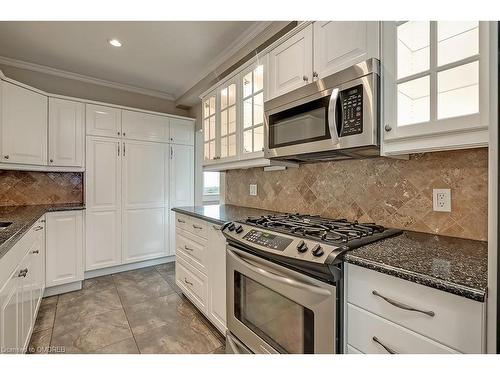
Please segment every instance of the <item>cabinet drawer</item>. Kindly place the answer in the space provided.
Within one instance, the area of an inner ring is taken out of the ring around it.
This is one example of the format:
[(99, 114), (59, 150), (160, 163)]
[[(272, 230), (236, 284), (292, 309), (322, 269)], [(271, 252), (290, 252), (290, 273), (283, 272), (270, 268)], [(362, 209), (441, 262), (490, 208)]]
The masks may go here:
[(356, 348), (362, 352), (368, 354), (387, 354), (393, 351), (397, 354), (451, 354), (457, 352), (443, 345), (384, 319), (353, 305), (348, 304), (348, 345)]
[(188, 231), (191, 225), (191, 221), (189, 216), (177, 213), (175, 215), (175, 222), (176, 228), (180, 228)]
[(208, 233), (208, 229), (207, 222), (196, 218), (181, 214), (176, 213), (176, 227), (184, 230), (188, 232), (196, 235), (206, 240)]
[[(357, 266), (349, 264), (347, 268), (347, 302), (360, 307), (400, 325), (464, 353), (481, 353), (484, 349), (483, 331), (484, 319), (484, 304), (432, 288), (424, 286)], [(393, 305), (382, 297), (388, 298), (391, 302), (412, 307), (422, 311), (412, 311)], [(432, 312), (431, 316), (423, 312)]]
[(207, 280), (206, 276), (189, 264), (182, 256), (179, 251), (176, 255), (176, 284), (185, 294), (203, 313), (207, 314)]
[(178, 229), (176, 233), (176, 252), (180, 251), (184, 254), (187, 261), (202, 272), (206, 274), (206, 248), (204, 245), (194, 241), (192, 239), (188, 238), (189, 234), (183, 234), (182, 230)]

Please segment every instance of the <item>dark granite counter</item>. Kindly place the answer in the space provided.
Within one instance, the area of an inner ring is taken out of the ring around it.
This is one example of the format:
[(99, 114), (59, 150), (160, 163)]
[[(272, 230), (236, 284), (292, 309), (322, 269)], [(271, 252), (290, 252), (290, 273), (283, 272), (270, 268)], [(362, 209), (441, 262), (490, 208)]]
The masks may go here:
[(361, 247), (345, 254), (344, 258), (346, 262), (411, 281), (478, 301), (483, 302), (485, 298), (487, 285), (487, 259), (488, 251), (486, 242), (462, 239), (458, 238), (406, 231), (403, 234)]
[(12, 222), (12, 224), (4, 229), (0, 229), (0, 260), (14, 245), (39, 218), (47, 212), (74, 210), (82, 210), (86, 207), (81, 203), (70, 203), (68, 204), (40, 205), (24, 206), (6, 206), (0, 207), (0, 221), (5, 222)]
[(229, 221), (241, 220), (251, 216), (260, 216), (277, 212), (233, 205), (204, 205), (202, 206), (193, 206), (172, 208), (173, 211), (195, 217), (217, 224), (223, 224)]

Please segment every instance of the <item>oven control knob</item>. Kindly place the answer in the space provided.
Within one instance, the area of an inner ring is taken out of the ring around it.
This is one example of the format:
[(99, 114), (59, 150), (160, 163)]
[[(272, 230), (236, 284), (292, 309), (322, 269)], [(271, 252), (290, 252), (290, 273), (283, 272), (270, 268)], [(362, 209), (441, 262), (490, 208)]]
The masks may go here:
[(297, 246), (297, 249), (299, 253), (303, 253), (307, 251), (308, 249), (307, 245), (302, 239)]
[(240, 224), (235, 230), (237, 234), (241, 234), (239, 233), (243, 232), (243, 228)]
[(230, 231), (234, 231), (235, 229), (235, 225), (234, 223), (230, 223), (228, 227), (229, 232)]
[(325, 253), (319, 244), (317, 244), (313, 247), (312, 252), (312, 253), (315, 257), (319, 257), (323, 255)]

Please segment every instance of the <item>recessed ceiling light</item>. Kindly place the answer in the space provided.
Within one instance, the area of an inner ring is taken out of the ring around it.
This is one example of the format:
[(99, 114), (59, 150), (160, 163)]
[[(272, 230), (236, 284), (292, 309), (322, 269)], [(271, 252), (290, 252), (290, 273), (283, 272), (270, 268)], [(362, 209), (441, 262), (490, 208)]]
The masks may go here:
[(122, 45), (122, 44), (119, 40), (115, 39), (111, 39), (110, 41), (109, 39), (109, 44), (110, 44), (115, 47), (121, 47)]

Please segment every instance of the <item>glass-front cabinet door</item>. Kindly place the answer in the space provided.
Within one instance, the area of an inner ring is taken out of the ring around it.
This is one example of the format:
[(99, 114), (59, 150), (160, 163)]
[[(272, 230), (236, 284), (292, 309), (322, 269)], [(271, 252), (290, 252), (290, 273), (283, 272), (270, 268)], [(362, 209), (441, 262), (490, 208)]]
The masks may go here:
[(219, 132), (220, 152), (218, 156), (225, 161), (229, 161), (237, 158), (237, 86), (235, 82), (230, 82), (218, 90), (218, 94), (220, 99), (219, 119), (220, 118)]
[(462, 132), (488, 126), (488, 89), (489, 31), (488, 22), (466, 21), (462, 22), (452, 21), (406, 21), (402, 22), (383, 22), (383, 46), (382, 63), (384, 110), (383, 128), (384, 140), (390, 142), (399, 138), (404, 138)]
[(204, 157), (204, 164), (208, 164), (216, 160), (217, 156), (216, 137), (216, 93), (208, 95), (204, 100), (202, 104), (203, 118), (203, 137), (204, 149), (203, 153)]
[(242, 73), (240, 76), (242, 104), (243, 108), (242, 113), (242, 142), (241, 157), (244, 158), (256, 157), (263, 153), (264, 141), (264, 84), (264, 64), (261, 63), (257, 65), (253, 65)]

